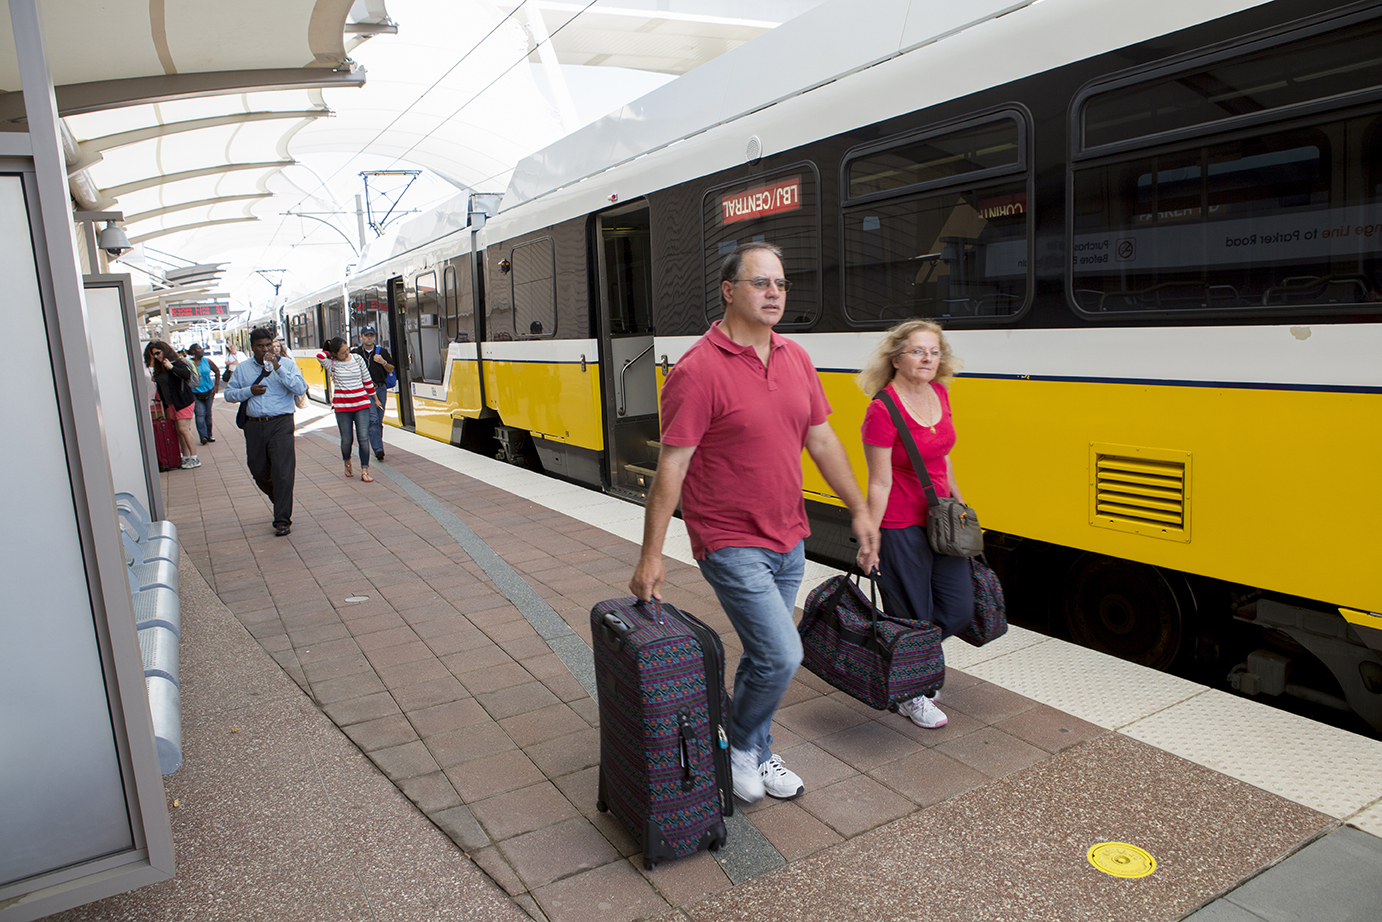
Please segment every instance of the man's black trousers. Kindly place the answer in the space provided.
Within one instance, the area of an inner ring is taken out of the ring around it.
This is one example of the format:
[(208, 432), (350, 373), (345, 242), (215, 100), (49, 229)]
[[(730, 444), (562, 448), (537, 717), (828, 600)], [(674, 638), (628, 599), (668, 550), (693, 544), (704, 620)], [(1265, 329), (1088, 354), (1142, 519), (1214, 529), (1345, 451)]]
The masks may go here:
[(258, 487), (272, 501), (274, 509), (273, 526), (277, 528), (291, 526), (295, 469), (295, 448), (293, 414), (287, 414), (263, 420), (247, 419), (245, 427), (246, 457), (247, 466)]

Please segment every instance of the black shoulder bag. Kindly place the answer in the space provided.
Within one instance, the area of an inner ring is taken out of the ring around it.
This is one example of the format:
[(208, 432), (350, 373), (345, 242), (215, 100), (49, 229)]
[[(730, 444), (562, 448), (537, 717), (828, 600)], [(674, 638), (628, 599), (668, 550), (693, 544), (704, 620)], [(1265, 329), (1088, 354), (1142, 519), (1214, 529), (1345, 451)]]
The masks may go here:
[(928, 542), (933, 552), (949, 556), (975, 557), (983, 553), (984, 547), (982, 531), (976, 514), (972, 508), (952, 497), (940, 498), (909, 428), (896, 404), (884, 390), (874, 395), (888, 410), (927, 498), (928, 508), (926, 527)]
[[(244, 430), (247, 420), (248, 397), (243, 401), (241, 401), (237, 411), (236, 422), (237, 427)], [(270, 373), (268, 369), (264, 369), (250, 387), (259, 384)]]

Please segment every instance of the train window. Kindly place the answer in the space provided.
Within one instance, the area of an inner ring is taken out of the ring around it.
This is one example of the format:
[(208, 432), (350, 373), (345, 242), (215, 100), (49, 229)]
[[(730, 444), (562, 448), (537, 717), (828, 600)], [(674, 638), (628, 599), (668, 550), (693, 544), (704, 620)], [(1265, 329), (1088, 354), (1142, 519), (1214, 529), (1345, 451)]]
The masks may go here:
[(1290, 35), (1270, 40), (1278, 45), (1205, 65), (1202, 61), (1178, 65), (1176, 71), (1141, 79), (1137, 85), (1095, 93), (1082, 106), (1082, 146), (1087, 149), (1223, 122), (1228, 119), (1267, 114), (1313, 102), (1382, 88), (1382, 20), (1376, 19), (1306, 38)]
[(1075, 170), (1071, 274), (1072, 296), (1077, 307), (1092, 314), (1162, 311), (1269, 311), (1284, 307), (1376, 304), (1382, 297), (1382, 211), (1379, 207), (1377, 164), (1382, 152), (1382, 118), (1372, 115), (1209, 142), (1186, 149), (1139, 154)]
[(414, 371), (421, 381), (441, 384), (445, 370), (440, 357), (444, 350), (440, 317), (441, 305), (437, 289), (437, 276), (435, 270), (415, 276), (415, 300), (407, 312), (408, 341), (410, 360), (420, 360), (420, 366), (415, 366)]
[(849, 209), (844, 215), (844, 262), (845, 312), (852, 322), (862, 324), (891, 324), (910, 317), (955, 318), (1009, 316), (1022, 308), (1027, 298), (1029, 226), (1026, 179), (983, 187), (909, 196)]
[(895, 193), (917, 186), (971, 182), (989, 172), (1006, 173), (1023, 167), (1025, 161), (1021, 122), (1014, 116), (938, 133), (930, 133), (863, 152), (849, 159), (846, 166), (846, 199), (851, 201), (882, 193)]
[(785, 316), (778, 329), (804, 328), (813, 324), (821, 309), (819, 206), (818, 179), (814, 165), (803, 162), (776, 173), (709, 189), (703, 200), (703, 217), (706, 314), (708, 323), (724, 317), (719, 274), (723, 259), (741, 243), (764, 240), (782, 249), (785, 276), (793, 282)]
[(343, 299), (338, 297), (329, 302), (325, 306), (325, 317), (320, 320), (325, 326), (323, 339), (335, 337), (348, 338), (348, 331), (346, 327), (344, 304)]
[(510, 259), (515, 330), (516, 338), (526, 338), (554, 335), (556, 326), (556, 288), (553, 238), (545, 237), (513, 248)]

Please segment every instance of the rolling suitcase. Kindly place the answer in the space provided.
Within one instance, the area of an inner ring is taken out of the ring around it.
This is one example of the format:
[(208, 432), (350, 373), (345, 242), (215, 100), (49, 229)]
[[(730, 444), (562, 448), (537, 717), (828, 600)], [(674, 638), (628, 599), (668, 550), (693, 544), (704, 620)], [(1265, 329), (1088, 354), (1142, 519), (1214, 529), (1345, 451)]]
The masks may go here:
[(157, 462), (160, 471), (180, 469), (182, 462), (181, 450), (176, 430), (176, 422), (171, 419), (154, 419), (153, 424), (154, 439), (156, 448)]
[(704, 848), (716, 851), (726, 840), (724, 817), (733, 811), (729, 756), (729, 699), (724, 689), (724, 650), (717, 632), (668, 604), (625, 598), (598, 603), (591, 611), (593, 647), (600, 718), (600, 763), (597, 808), (612, 813), (639, 842), (649, 871), (665, 859), (683, 856)]

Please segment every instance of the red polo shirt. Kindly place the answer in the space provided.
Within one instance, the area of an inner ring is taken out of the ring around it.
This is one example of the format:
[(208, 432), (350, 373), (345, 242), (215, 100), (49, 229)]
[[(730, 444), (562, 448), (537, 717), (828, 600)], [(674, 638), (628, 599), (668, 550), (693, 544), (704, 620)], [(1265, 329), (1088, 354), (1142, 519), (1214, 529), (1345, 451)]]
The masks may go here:
[(681, 357), (665, 382), (661, 397), (662, 443), (695, 448), (683, 486), (681, 506), (696, 560), (724, 547), (760, 547), (780, 552), (789, 551), (810, 532), (802, 492), (801, 457), (809, 427), (825, 422), (831, 410), (810, 357), (800, 345), (772, 332), (768, 366), (763, 365), (752, 346), (739, 346), (721, 331), (719, 321)]

